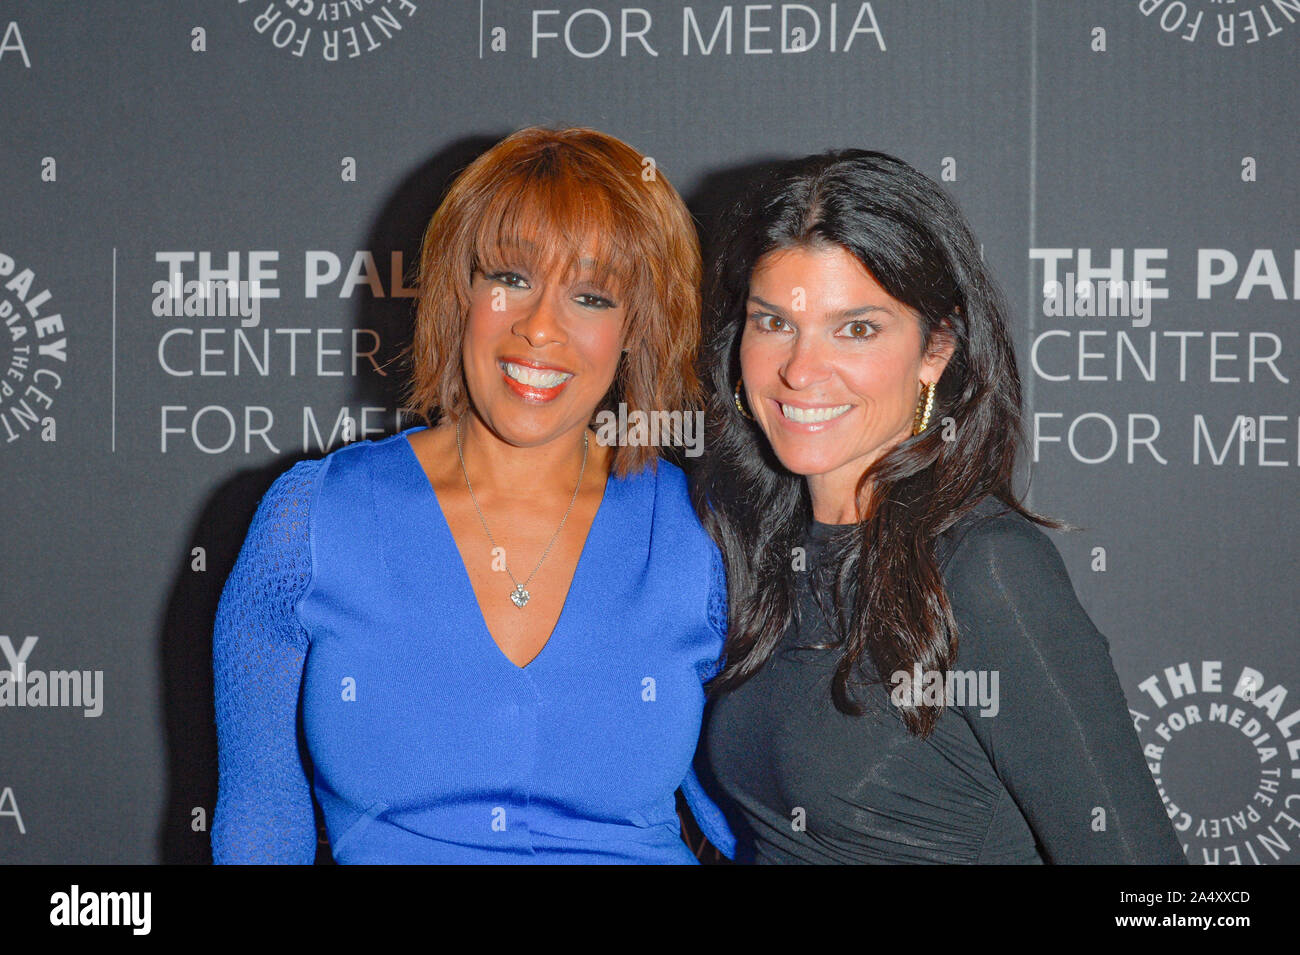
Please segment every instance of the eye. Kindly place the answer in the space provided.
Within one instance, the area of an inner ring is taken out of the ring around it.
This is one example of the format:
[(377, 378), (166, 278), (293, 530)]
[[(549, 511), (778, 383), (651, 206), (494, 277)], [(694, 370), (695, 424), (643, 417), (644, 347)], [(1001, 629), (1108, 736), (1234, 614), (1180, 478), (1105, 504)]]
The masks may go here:
[(581, 293), (574, 298), (582, 305), (589, 308), (598, 309), (608, 309), (617, 308), (616, 303), (604, 296), (596, 293)]
[(863, 320), (858, 320), (847, 324), (841, 331), (845, 333), (845, 337), (856, 339), (865, 339), (871, 337), (879, 330), (878, 326), (873, 323)]
[(789, 330), (789, 324), (783, 319), (777, 316), (765, 313), (754, 313), (749, 317), (761, 331), (779, 333)]
[(515, 271), (500, 271), (484, 274), (489, 281), (498, 282), (513, 288), (528, 288), (527, 281), (523, 276), (516, 272)]

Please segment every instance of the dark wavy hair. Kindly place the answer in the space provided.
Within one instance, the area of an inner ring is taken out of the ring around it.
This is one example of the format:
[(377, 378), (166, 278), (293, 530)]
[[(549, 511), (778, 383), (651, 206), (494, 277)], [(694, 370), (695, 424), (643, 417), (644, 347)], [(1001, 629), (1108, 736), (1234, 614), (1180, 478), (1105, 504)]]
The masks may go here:
[[(841, 621), (832, 694), (837, 710), (860, 715), (857, 688), (898, 671), (948, 672), (956, 662), (957, 628), (943, 584), (935, 547), (938, 537), (989, 495), (1036, 524), (1062, 526), (1025, 508), (1012, 488), (1021, 433), (1021, 389), (1003, 299), (982, 261), (977, 243), (957, 206), (936, 183), (900, 159), (878, 152), (844, 148), (777, 164), (733, 206), (720, 224), (705, 289), (706, 345), (701, 357), (708, 386), (705, 454), (693, 477), (692, 496), (701, 520), (724, 554), (729, 585), (730, 620), (723, 667), (709, 687), (712, 694), (734, 688), (761, 669), (794, 614), (793, 549), (802, 545), (812, 510), (805, 480), (781, 467), (756, 423), (742, 417), (733, 400), (751, 274), (761, 257), (774, 250), (835, 244), (854, 256), (889, 295), (919, 313), (924, 349), (943, 334), (955, 347), (936, 388), (932, 421), (952, 420), (952, 427), (931, 426), (888, 451), (865, 470), (857, 485), (859, 523), (830, 553), (834, 620)], [(943, 710), (936, 705), (899, 707), (908, 731), (926, 738)]]

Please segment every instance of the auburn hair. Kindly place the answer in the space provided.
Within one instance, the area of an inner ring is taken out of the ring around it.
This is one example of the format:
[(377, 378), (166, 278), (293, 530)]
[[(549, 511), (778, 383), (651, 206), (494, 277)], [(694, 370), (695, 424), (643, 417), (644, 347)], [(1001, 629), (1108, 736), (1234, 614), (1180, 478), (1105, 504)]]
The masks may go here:
[[(414, 335), (403, 355), (411, 369), (402, 405), (430, 422), (444, 414), (457, 418), (469, 411), (462, 356), (473, 274), (519, 263), (538, 274), (574, 275), (581, 255), (594, 257), (593, 279), (608, 286), (627, 306), (623, 356), (611, 387), (593, 413), (626, 403), (627, 411), (695, 410), (703, 398), (695, 363), (700, 336), (701, 253), (695, 225), (682, 199), (653, 161), (621, 140), (587, 127), (555, 129), (533, 126), (519, 129), (470, 163), (454, 180), (424, 232), (418, 263)], [(659, 454), (653, 446), (618, 446), (613, 457), (611, 471), (621, 477), (656, 465)]]

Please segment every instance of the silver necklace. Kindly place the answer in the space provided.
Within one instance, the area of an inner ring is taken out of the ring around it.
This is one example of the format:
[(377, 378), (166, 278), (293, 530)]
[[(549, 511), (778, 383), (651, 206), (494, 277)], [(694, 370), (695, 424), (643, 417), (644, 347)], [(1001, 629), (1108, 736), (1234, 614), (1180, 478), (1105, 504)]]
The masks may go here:
[[(517, 608), (522, 609), (528, 602), (531, 596), (526, 586), (533, 578), (548, 555), (563, 528), (572, 509), (581, 486), (588, 454), (588, 437), (585, 431), (583, 437), (584, 442), (583, 457), (579, 478), (572, 497), (559, 526), (532, 571), (521, 584), (508, 569), (508, 562), (504, 561), (506, 571), (515, 586), (510, 595), (511, 600)], [(457, 449), (463, 476), (484, 530), (493, 548), (497, 547), (472, 488), (464, 462), (461, 432), (461, 419), (458, 418), (456, 427)]]

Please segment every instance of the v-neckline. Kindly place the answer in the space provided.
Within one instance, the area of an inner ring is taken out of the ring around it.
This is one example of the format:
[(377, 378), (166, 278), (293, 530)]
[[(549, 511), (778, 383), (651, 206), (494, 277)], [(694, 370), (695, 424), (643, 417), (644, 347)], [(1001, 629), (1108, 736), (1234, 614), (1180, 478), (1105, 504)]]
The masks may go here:
[(509, 658), (489, 628), (467, 567), (435, 489), (409, 439), (409, 434), (428, 428), (422, 424), (400, 432), (401, 441), (420, 484), (431, 500), (442, 530), (455, 557), (455, 563), (459, 566), (461, 582), (473, 606), (481, 632), (500, 659), (518, 673), (528, 673), (551, 647), (569, 615), (574, 591), (579, 587), (593, 536), (597, 533), (610, 498), (611, 487), (615, 479), (607, 474), (600, 502), (586, 535), (558, 616), (546, 640), (534, 656), (521, 666)]

